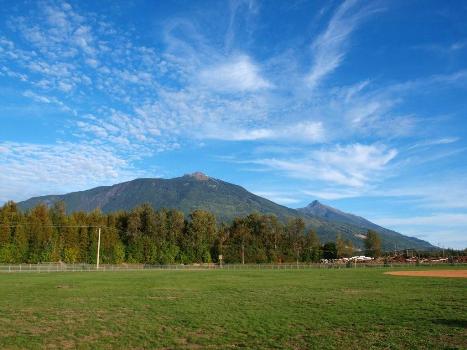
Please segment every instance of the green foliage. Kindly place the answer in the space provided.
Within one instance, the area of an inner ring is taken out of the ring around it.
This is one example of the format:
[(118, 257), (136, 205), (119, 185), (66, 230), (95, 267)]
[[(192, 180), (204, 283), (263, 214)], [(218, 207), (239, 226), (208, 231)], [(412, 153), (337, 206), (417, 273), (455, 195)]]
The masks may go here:
[(372, 230), (368, 230), (367, 236), (365, 242), (366, 255), (373, 257), (377, 257), (381, 256), (381, 239), (379, 235), (376, 231)]
[(324, 244), (323, 249), (323, 258), (328, 259), (336, 259), (337, 257), (337, 248), (336, 243), (332, 242), (328, 242)]
[(345, 257), (349, 257), (353, 256), (354, 252), (354, 248), (352, 243), (350, 240), (346, 240), (342, 239), (341, 235), (338, 235), (336, 241), (337, 256), (340, 258)]
[(65, 248), (63, 252), (63, 261), (66, 263), (74, 263), (78, 262), (79, 252), (78, 248), (76, 247), (72, 247), (68, 248)]
[(118, 242), (111, 248), (113, 249), (112, 256), (112, 263), (116, 264), (120, 264), (124, 262), (125, 260), (125, 249), (124, 245), (120, 242)]
[(322, 257), (322, 250), (320, 244), (319, 238), (314, 230), (309, 230), (306, 236), (304, 241), (304, 245), (302, 255), (302, 260), (306, 262), (319, 262)]
[(16, 248), (13, 244), (9, 243), (5, 243), (7, 244), (3, 244), (0, 248), (0, 263), (15, 263), (16, 261)]
[(201, 263), (202, 262), (207, 263), (212, 261), (210, 252), (217, 233), (216, 220), (213, 214), (202, 210), (195, 210), (190, 216), (190, 220), (188, 224), (185, 237), (186, 241), (187, 252), (193, 262)]
[[(186, 218), (182, 211), (171, 209), (154, 210), (149, 204), (144, 204), (127, 212), (123, 211), (107, 214), (100, 211), (67, 213), (63, 203), (56, 203), (50, 208), (42, 203), (23, 214), (13, 202), (8, 202), (0, 210), (0, 262), (13, 263), (63, 262), (70, 263), (96, 263), (98, 228), (101, 227), (101, 241), (100, 262), (106, 264), (116, 264), (124, 262), (150, 264), (184, 264), (217, 262), (221, 254), (225, 263), (264, 263), (301, 262), (319, 262), (321, 258), (333, 259), (337, 257), (347, 257), (353, 255), (353, 243), (337, 235), (337, 242), (328, 242), (322, 247), (317, 233), (314, 229), (306, 229), (306, 222), (301, 218), (292, 218), (284, 225), (276, 216), (253, 213), (243, 217), (236, 217), (230, 224), (224, 223), (218, 224), (214, 214), (204, 210), (195, 210)], [(369, 231), (366, 241), (368, 253), (373, 256), (378, 256), (381, 252), (381, 241), (375, 232)]]
[[(353, 246), (363, 249), (364, 241), (360, 238), (369, 228), (380, 232), (382, 248), (386, 250), (393, 250), (395, 243), (399, 249), (414, 248), (428, 249), (433, 248), (429, 243), (412, 237), (408, 237), (376, 225), (360, 217), (344, 213), (315, 201), (309, 207), (296, 210), (282, 206), (249, 192), (242, 187), (216, 179), (194, 174), (172, 179), (138, 179), (108, 187), (101, 187), (90, 190), (71, 193), (65, 195), (36, 197), (17, 205), (24, 210), (31, 210), (40, 203), (55, 203), (63, 200), (69, 213), (74, 213), (82, 211), (91, 212), (99, 207), (106, 213), (113, 213), (112, 221), (109, 225), (128, 226), (127, 236), (121, 236), (123, 243), (128, 246), (127, 239), (131, 239), (137, 230), (147, 232), (149, 236), (158, 235), (162, 240), (170, 229), (164, 225), (171, 222), (170, 211), (163, 208), (173, 208), (178, 213), (187, 217), (197, 208), (214, 214), (218, 223), (224, 222), (230, 224), (238, 217), (246, 217), (253, 213), (273, 217), (284, 225), (291, 219), (302, 218), (307, 229), (313, 228), (323, 242), (334, 240), (339, 233), (344, 240), (351, 241)], [(267, 247), (268, 261), (293, 260), (296, 253), (293, 248), (283, 256)], [(56, 214), (52, 219), (54, 223), (59, 221), (65, 211), (62, 204), (52, 206)], [(80, 247), (81, 259), (89, 260), (88, 250)], [(120, 216), (121, 211), (132, 212), (132, 217)], [(263, 225), (270, 225), (264, 221)], [(153, 212), (152, 207), (158, 211)], [(159, 217), (154, 219), (154, 215)]]

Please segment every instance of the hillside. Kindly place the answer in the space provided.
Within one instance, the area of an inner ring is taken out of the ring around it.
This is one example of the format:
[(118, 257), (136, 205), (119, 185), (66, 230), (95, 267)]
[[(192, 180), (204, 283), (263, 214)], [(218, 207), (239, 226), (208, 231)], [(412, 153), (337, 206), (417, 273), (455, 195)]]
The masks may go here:
[(187, 214), (196, 209), (202, 209), (207, 210), (215, 214), (219, 221), (230, 220), (236, 216), (243, 216), (255, 212), (275, 215), (282, 220), (299, 215), (295, 210), (280, 205), (251, 193), (239, 186), (209, 177), (201, 173), (195, 173), (171, 179), (153, 178), (142, 178), (110, 186), (103, 186), (84, 191), (69, 193), (70, 194), (35, 197), (19, 203), (20, 208), (28, 209), (41, 202), (47, 203), (49, 205), (57, 201), (64, 201), (68, 212), (81, 211), (91, 211), (98, 207), (105, 213), (120, 210), (129, 210), (143, 203), (149, 203), (155, 208), (176, 208)]
[(306, 207), (297, 209), (300, 213), (317, 218), (319, 218), (338, 224), (349, 225), (364, 232), (365, 232), (369, 229), (375, 230), (381, 234), (383, 247), (387, 250), (402, 249), (410, 247), (415, 247), (436, 248), (433, 246), (426, 246), (427, 242), (414, 237), (405, 236), (399, 233), (380, 226), (362, 217), (343, 212), (335, 208), (323, 204), (316, 200), (315, 200)]
[(399, 249), (412, 248), (428, 249), (433, 247), (427, 242), (405, 236), (378, 226), (362, 218), (354, 219), (359, 217), (343, 213), (331, 207), (319, 211), (317, 206), (304, 208), (297, 210), (282, 206), (252, 193), (240, 186), (209, 177), (202, 173), (196, 173), (171, 179), (153, 178), (138, 179), (110, 186), (97, 187), (89, 190), (59, 195), (51, 195), (32, 198), (18, 204), (21, 209), (26, 210), (31, 208), (40, 203), (52, 204), (58, 201), (64, 201), (68, 212), (81, 211), (91, 211), (99, 207), (103, 212), (110, 212), (120, 210), (129, 210), (143, 203), (149, 203), (155, 208), (174, 208), (182, 211), (187, 214), (196, 209), (203, 209), (212, 212), (217, 218), (219, 222), (230, 221), (237, 216), (245, 216), (253, 212), (276, 215), (281, 221), (286, 221), (291, 218), (302, 217), (308, 226), (315, 229), (323, 242), (335, 239), (338, 233), (344, 238), (352, 241), (357, 247), (363, 247), (363, 235), (370, 227), (380, 232), (383, 239), (383, 248), (387, 250), (393, 250), (395, 243)]

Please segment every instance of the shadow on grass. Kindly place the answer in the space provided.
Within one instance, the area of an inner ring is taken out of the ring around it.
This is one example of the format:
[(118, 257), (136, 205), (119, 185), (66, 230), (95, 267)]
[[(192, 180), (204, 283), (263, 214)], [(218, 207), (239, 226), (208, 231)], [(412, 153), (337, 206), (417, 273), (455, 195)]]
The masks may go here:
[(467, 320), (455, 319), (436, 319), (432, 321), (434, 322), (433, 323), (449, 326), (453, 327), (466, 328), (467, 330)]

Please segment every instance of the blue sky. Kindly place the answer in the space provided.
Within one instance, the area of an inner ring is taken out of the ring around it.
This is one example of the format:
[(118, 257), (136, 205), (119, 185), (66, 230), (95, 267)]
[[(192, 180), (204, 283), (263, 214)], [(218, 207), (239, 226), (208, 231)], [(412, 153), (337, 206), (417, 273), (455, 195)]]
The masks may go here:
[(211, 176), (242, 185), (250, 191), (291, 207), (303, 207), (314, 199), (367, 218), (386, 227), (448, 247), (465, 248), (467, 244), (467, 5), (465, 1), (182, 1), (1, 1), (0, 13), (0, 201), (26, 199), (32, 196), (81, 190), (140, 177), (173, 177), (199, 170)]

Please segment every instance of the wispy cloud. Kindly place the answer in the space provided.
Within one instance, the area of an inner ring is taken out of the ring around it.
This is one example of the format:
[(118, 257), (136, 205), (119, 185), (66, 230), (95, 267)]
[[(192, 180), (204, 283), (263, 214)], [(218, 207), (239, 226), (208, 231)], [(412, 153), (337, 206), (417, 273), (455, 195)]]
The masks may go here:
[(335, 200), (349, 198), (360, 197), (365, 194), (363, 192), (354, 190), (346, 188), (341, 189), (329, 188), (330, 189), (318, 190), (303, 190), (302, 193), (313, 198), (316, 198), (328, 200)]
[(467, 40), (460, 40), (447, 44), (441, 44), (437, 43), (418, 45), (414, 46), (413, 48), (418, 50), (422, 50), (426, 51), (445, 56), (448, 55), (453, 55), (460, 54), (458, 53), (467, 47)]
[(210, 67), (202, 70), (199, 76), (201, 85), (220, 91), (231, 91), (236, 92), (253, 91), (272, 87), (271, 83), (262, 77), (261, 76), (259, 69), (251, 60), (247, 55), (241, 55), (231, 58), (229, 62)]
[[(158, 150), (168, 150), (179, 147), (180, 139), (217, 139), (233, 141), (256, 140), (280, 141), (291, 140), (308, 143), (339, 142), (355, 135), (405, 136), (415, 128), (416, 118), (411, 115), (396, 115), (392, 110), (408, 91), (414, 90), (421, 84), (412, 82), (384, 88), (374, 88), (368, 79), (350, 86), (321, 91), (311, 99), (300, 84), (295, 86), (287, 82), (287, 77), (278, 77), (275, 73), (285, 71), (289, 75), (293, 62), (275, 57), (257, 62), (247, 52), (226, 54), (214, 46), (195, 22), (180, 18), (168, 21), (164, 30), (167, 47), (162, 51), (143, 46), (137, 46), (131, 39), (131, 33), (125, 33), (95, 14), (80, 13), (77, 5), (44, 2), (38, 9), (40, 21), (29, 20), (34, 25), (27, 25), (28, 16), (20, 16), (11, 21), (12, 25), (24, 38), (29, 45), (16, 44), (4, 37), (0, 61), (9, 62), (13, 57), (28, 73), (23, 80), (31, 82), (25, 90), (31, 99), (45, 103), (54, 103), (71, 112), (77, 119), (78, 135), (88, 141), (98, 137), (108, 136), (107, 141)], [(325, 69), (315, 70), (330, 73), (342, 60), (351, 34), (361, 22), (378, 10), (377, 5), (366, 6), (355, 1), (347, 1), (338, 7), (325, 29), (313, 42), (316, 67), (328, 62), (333, 63)], [(100, 96), (99, 106), (89, 106), (82, 115), (74, 105), (85, 96)], [(464, 76), (460, 73), (455, 76), (432, 78), (437, 84), (462, 80)], [(256, 6), (249, 3), (239, 6), (251, 9)], [(11, 70), (8, 75), (20, 74)]]
[(225, 36), (224, 41), (224, 50), (227, 55), (231, 53), (236, 37), (236, 33), (238, 29), (238, 18), (241, 14), (244, 18), (246, 17), (244, 13), (245, 12), (248, 14), (253, 14), (257, 13), (258, 5), (255, 0), (229, 0), (229, 19)]
[(290, 193), (279, 192), (275, 191), (254, 191), (255, 194), (259, 196), (264, 197), (276, 203), (284, 205), (290, 205), (295, 204), (300, 202), (300, 199), (294, 196)]
[(326, 135), (322, 123), (318, 122), (302, 122), (294, 125), (280, 125), (273, 128), (262, 128), (217, 130), (215, 129), (207, 132), (203, 136), (207, 138), (236, 141), (269, 140), (273, 142), (290, 141), (292, 140), (296, 142), (311, 143), (309, 144), (324, 142)]
[(118, 182), (134, 178), (143, 173), (132, 168), (128, 159), (119, 156), (109, 147), (100, 147), (93, 144), (82, 144), (64, 143), (48, 145), (43, 145), (23, 143), (2, 142), (0, 146), (0, 202), (11, 200), (24, 200), (31, 196), (47, 194), (59, 194), (66, 191), (84, 189), (94, 186)]
[(251, 160), (251, 163), (262, 165), (278, 171), (282, 171), (290, 176), (303, 179), (314, 180), (319, 180), (340, 185), (344, 185), (353, 188), (361, 188), (374, 181), (377, 173), (382, 176), (381, 172), (397, 154), (397, 150), (378, 144), (369, 145), (357, 144), (352, 144), (345, 146), (337, 146), (330, 149), (323, 149), (310, 152), (308, 156), (303, 158), (285, 160), (272, 158)]
[(360, 2), (356, 0), (347, 0), (340, 5), (333, 15), (327, 26), (325, 31), (318, 36), (313, 42), (311, 46), (312, 50), (313, 64), (310, 72), (307, 77), (307, 82), (311, 88), (317, 87), (321, 80), (340, 66), (344, 58), (348, 48), (349, 37), (362, 21), (379, 10), (374, 6), (362, 6)]
[(52, 104), (56, 105), (62, 110), (76, 116), (77, 112), (55, 97), (37, 94), (30, 90), (26, 90), (23, 94), (23, 96), (24, 96), (31, 99), (35, 102), (47, 104)]
[(427, 147), (441, 145), (446, 145), (454, 143), (460, 140), (459, 139), (458, 137), (443, 137), (445, 138), (440, 138), (432, 140), (428, 140), (417, 143), (409, 147), (409, 149), (413, 149)]

